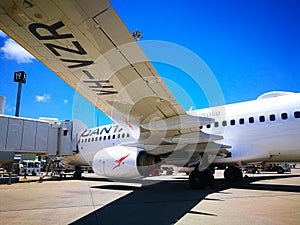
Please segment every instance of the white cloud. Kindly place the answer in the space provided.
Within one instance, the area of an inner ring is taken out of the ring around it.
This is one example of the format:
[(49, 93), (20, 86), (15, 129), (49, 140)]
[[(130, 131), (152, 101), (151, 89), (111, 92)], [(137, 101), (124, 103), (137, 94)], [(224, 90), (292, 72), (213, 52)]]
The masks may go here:
[(36, 96), (36, 101), (39, 102), (45, 103), (50, 102), (51, 96), (47, 94), (45, 94), (41, 96), (39, 95)]
[(65, 98), (64, 103), (67, 104), (68, 102), (67, 98), (66, 100)]
[(5, 42), (3, 47), (1, 47), (1, 51), (4, 52), (4, 56), (6, 59), (15, 60), (18, 62), (16, 63), (29, 63), (33, 61), (34, 57), (22, 47), (16, 43), (16, 42), (11, 39), (7, 39)]
[(9, 113), (15, 112), (16, 109), (15, 106), (6, 105), (5, 107), (5, 111)]
[(0, 32), (0, 38), (6, 38), (7, 36), (1, 29)]

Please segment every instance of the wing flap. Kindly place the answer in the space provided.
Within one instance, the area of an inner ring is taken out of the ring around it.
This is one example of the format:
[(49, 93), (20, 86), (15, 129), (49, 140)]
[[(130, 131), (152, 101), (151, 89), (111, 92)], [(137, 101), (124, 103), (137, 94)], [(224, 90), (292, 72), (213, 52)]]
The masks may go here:
[[(92, 18), (96, 16), (100, 13), (108, 9), (111, 5), (110, 1), (106, 0), (100, 0), (102, 1), (96, 0), (81, 1), (79, 0), (63, 0), (65, 1), (57, 0), (52, 1), (63, 11), (66, 16), (70, 18), (74, 17), (74, 15), (76, 15), (78, 19), (73, 23), (76, 25), (80, 25), (82, 21), (84, 21), (89, 18)], [(47, 4), (47, 1), (40, 0), (44, 2)], [(75, 1), (78, 4), (74, 4)]]
[(202, 132), (189, 132), (191, 133), (187, 133), (178, 135), (172, 137), (164, 138), (163, 140), (170, 143), (191, 144), (202, 143), (212, 142), (220, 140), (224, 139), (223, 138), (222, 136), (209, 134)]
[(130, 33), (129, 33), (127, 28), (117, 14), (113, 8), (108, 8), (100, 14), (94, 17), (94, 21), (98, 24), (99, 28), (103, 31), (115, 46), (120, 46), (134, 41), (134, 39)]
[(154, 131), (169, 130), (175, 130), (194, 129), (199, 129), (199, 127), (204, 125), (213, 123), (214, 119), (203, 117), (194, 116), (187, 114), (183, 114), (185, 115), (178, 115), (164, 119), (150, 122), (142, 125), (143, 128), (146, 129)]

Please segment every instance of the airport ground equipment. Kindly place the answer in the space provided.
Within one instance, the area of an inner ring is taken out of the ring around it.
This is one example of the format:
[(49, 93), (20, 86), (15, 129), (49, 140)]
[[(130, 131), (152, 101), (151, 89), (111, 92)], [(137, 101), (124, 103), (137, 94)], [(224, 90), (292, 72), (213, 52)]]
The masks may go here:
[(77, 152), (77, 144), (81, 134), (86, 127), (82, 122), (76, 120), (70, 121), (69, 120), (57, 122), (51, 122), (43, 120), (33, 119), (3, 115), (0, 115), (0, 161), (12, 161), (15, 153), (22, 154), (51, 155), (49, 156), (68, 156)]
[(61, 161), (62, 157), (51, 156), (47, 156), (46, 159), (45, 172), (45, 176), (48, 176), (48, 173), (50, 173), (52, 178), (54, 177), (61, 178), (69, 176), (74, 176), (76, 171), (75, 168), (75, 166), (69, 165), (66, 164)]

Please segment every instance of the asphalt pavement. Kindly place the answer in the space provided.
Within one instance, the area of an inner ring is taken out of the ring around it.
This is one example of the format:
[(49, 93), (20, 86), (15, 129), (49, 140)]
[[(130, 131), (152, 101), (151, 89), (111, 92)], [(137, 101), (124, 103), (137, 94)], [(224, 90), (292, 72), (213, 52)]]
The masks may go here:
[(139, 183), (127, 183), (115, 182), (90, 174), (84, 174), (84, 180), (75, 180), (71, 179), (61, 180), (46, 179), (41, 183), (37, 182), (38, 177), (30, 177), (26, 180), (10, 185), (4, 184), (0, 186), (0, 224), (75, 224), (140, 224), (147, 225), (174, 224), (178, 225), (187, 224), (240, 224), (293, 224), (298, 225), (300, 220), (300, 169), (293, 169), (291, 174), (278, 174), (274, 173), (250, 174), (240, 184), (228, 184), (222, 177), (222, 171), (216, 171), (216, 178), (214, 186), (208, 190), (190, 190), (188, 183), (188, 176), (181, 174), (176, 174), (172, 176), (161, 176), (146, 178), (147, 182), (152, 184), (143, 186)]

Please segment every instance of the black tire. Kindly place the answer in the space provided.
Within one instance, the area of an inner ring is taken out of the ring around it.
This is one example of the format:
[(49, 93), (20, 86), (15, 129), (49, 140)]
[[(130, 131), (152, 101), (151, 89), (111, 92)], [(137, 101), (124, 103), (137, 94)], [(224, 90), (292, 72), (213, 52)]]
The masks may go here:
[(172, 171), (168, 171), (167, 170), (166, 175), (172, 175), (174, 173)]
[(277, 171), (278, 174), (283, 174), (284, 173), (284, 169), (281, 167), (277, 167), (276, 171)]
[(192, 171), (189, 176), (189, 183), (191, 188), (194, 189), (202, 189), (209, 186), (210, 188), (213, 184), (214, 180), (213, 172), (212, 174), (211, 170), (207, 169), (203, 171), (198, 171), (198, 169)]
[(75, 169), (74, 175), (74, 179), (81, 179), (82, 177), (82, 172), (80, 167), (78, 166), (76, 166)]
[(231, 182), (239, 182), (241, 181), (243, 176), (242, 171), (240, 168), (236, 167), (229, 167), (225, 169), (224, 173), (224, 177), (226, 181)]
[(74, 179), (81, 179), (82, 177), (82, 176), (81, 172), (77, 171), (75, 171), (73, 177), (74, 175)]

